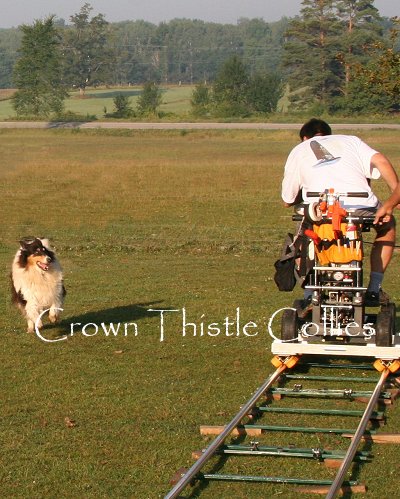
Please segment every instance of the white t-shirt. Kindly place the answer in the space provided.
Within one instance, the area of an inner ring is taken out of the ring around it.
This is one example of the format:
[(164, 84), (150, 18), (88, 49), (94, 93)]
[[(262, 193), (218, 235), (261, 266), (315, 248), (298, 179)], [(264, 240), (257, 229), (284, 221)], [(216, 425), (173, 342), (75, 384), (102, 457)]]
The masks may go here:
[(376, 179), (380, 177), (380, 172), (375, 168), (371, 168), (371, 158), (377, 152), (356, 136), (340, 135), (329, 135), (325, 136), (316, 136), (301, 143), (294, 148), (289, 155), (286, 163), (282, 185), (282, 200), (289, 204), (293, 203), (301, 188), (304, 202), (316, 201), (316, 198), (307, 198), (307, 192), (322, 192), (333, 187), (335, 192), (368, 192), (368, 198), (345, 197), (340, 199), (343, 206), (349, 208), (376, 207), (378, 200), (372, 191), (368, 183), (368, 179)]

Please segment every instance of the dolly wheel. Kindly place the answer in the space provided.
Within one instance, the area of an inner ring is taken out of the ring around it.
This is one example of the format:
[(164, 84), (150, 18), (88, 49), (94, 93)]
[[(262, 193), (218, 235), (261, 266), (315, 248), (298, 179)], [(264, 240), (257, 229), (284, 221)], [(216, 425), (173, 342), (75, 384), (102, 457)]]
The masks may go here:
[(282, 313), (281, 326), (281, 341), (291, 341), (296, 340), (298, 336), (299, 322), (297, 312), (296, 310), (287, 309)]
[(376, 346), (380, 346), (387, 347), (391, 346), (392, 342), (392, 336), (395, 324), (395, 307), (393, 303), (390, 303), (388, 306), (382, 307), (380, 312), (377, 315), (375, 327), (376, 338), (375, 339)]

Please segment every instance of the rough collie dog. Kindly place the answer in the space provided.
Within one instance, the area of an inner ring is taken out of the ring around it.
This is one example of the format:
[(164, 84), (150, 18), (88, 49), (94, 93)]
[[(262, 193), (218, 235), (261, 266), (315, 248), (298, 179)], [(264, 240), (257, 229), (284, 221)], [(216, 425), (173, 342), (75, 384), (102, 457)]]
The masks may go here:
[(39, 330), (42, 326), (41, 315), (44, 311), (49, 310), (49, 319), (53, 324), (58, 320), (61, 307), (66, 293), (64, 288), (62, 270), (54, 252), (50, 248), (48, 239), (32, 238), (25, 238), (20, 241), (20, 247), (15, 256), (12, 265), (12, 298), (27, 320), (29, 333), (34, 332), (36, 326)]

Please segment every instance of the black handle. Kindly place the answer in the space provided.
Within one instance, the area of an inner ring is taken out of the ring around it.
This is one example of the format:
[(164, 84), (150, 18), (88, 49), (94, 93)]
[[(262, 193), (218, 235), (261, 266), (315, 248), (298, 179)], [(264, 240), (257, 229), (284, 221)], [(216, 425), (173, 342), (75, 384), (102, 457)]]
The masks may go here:
[[(374, 216), (360, 216), (349, 214), (347, 216), (342, 218), (343, 222), (354, 221), (352, 222), (357, 223), (365, 225), (372, 225), (374, 221)], [(293, 215), (292, 216), (292, 220), (295, 221), (302, 221), (305, 217), (299, 214), (295, 214)], [(324, 218), (320, 221), (323, 223), (330, 223), (332, 219)]]
[(366, 198), (370, 197), (368, 192), (348, 192), (344, 195), (346, 195), (346, 197)]

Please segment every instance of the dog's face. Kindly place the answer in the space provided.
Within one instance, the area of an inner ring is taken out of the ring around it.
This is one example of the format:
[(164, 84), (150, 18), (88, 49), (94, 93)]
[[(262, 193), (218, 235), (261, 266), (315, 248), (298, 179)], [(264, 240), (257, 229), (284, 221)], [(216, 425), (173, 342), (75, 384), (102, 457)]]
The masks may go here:
[(52, 263), (55, 259), (54, 253), (47, 247), (48, 243), (46, 239), (32, 238), (26, 238), (20, 241), (21, 248), (20, 249), (20, 261), (23, 266), (28, 266), (36, 267), (42, 271), (48, 271)]

